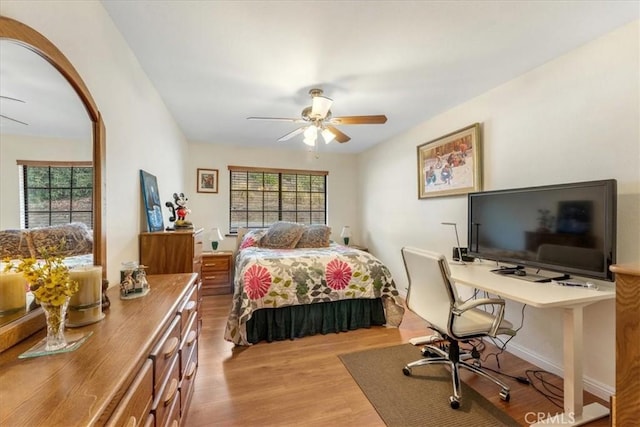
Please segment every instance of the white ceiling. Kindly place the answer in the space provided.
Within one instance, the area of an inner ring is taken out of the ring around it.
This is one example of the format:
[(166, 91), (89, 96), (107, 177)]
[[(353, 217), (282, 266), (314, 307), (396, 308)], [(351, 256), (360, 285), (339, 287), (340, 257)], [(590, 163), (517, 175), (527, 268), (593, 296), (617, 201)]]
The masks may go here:
[(310, 104), (309, 89), (319, 86), (333, 101), (333, 116), (387, 114), (388, 122), (383, 125), (343, 125), (338, 128), (353, 138), (346, 144), (333, 143), (318, 149), (335, 152), (359, 152), (401, 133), (435, 115), (499, 85), (614, 29), (640, 17), (640, 2), (634, 1), (257, 1), (101, 0), (188, 139), (197, 142), (307, 149), (300, 135), (286, 142), (275, 141), (300, 125), (284, 122), (246, 121), (247, 116), (300, 117), (301, 110)]

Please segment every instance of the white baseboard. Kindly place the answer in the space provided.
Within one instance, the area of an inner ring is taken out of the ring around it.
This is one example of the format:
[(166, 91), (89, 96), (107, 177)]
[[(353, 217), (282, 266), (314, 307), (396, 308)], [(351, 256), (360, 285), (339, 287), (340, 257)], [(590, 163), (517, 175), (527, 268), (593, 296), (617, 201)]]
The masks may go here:
[[(563, 368), (552, 362), (540, 355), (515, 343), (509, 343), (507, 351), (512, 354), (547, 371), (559, 376), (563, 378)], [(615, 388), (609, 386), (586, 376), (583, 379), (583, 386), (585, 390), (602, 399), (609, 401), (610, 397), (615, 394)]]

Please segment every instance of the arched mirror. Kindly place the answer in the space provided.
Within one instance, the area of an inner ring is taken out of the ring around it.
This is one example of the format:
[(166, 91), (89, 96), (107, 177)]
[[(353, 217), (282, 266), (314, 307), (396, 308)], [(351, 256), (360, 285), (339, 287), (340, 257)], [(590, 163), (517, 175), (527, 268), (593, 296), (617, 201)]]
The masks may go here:
[[(35, 157), (29, 159), (23, 146), (29, 146), (31, 152), (68, 152), (67, 159), (55, 158), (54, 153), (46, 160), (55, 161), (71, 161), (91, 165), (93, 173), (92, 204), (93, 214), (89, 221), (93, 231), (93, 264), (103, 266), (103, 275), (106, 274), (106, 239), (104, 225), (105, 128), (93, 98), (72, 64), (48, 39), (33, 29), (15, 20), (0, 16), (0, 45), (3, 75), (0, 81), (0, 95), (3, 108), (0, 135), (3, 144), (22, 148), (21, 160), (42, 160)], [(33, 310), (4, 321), (0, 317), (0, 352), (10, 347), (43, 327), (45, 323), (41, 310)], [(57, 148), (66, 143), (73, 147)], [(12, 204), (20, 203), (15, 196)], [(19, 206), (15, 206), (14, 212), (19, 212)], [(14, 184), (2, 182), (2, 186)], [(13, 168), (17, 167), (14, 159)]]

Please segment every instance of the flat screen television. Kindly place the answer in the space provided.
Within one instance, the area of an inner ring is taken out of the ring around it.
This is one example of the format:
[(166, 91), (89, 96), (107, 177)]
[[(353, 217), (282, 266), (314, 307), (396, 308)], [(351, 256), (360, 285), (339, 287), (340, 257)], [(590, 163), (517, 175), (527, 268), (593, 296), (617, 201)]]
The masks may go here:
[(513, 267), (532, 267), (561, 274), (564, 279), (574, 275), (613, 281), (613, 275), (608, 268), (616, 259), (616, 218), (617, 184), (615, 179), (583, 182), (514, 189), (468, 193), (468, 251), (471, 256), (513, 265)]

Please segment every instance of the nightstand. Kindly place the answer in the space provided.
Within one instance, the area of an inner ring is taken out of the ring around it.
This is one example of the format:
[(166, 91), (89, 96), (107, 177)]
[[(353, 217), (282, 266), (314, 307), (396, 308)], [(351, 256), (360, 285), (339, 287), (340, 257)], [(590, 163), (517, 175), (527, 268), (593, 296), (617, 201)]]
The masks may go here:
[(232, 293), (233, 276), (232, 271), (232, 252), (228, 251), (218, 251), (214, 252), (202, 252), (202, 295), (219, 295)]

